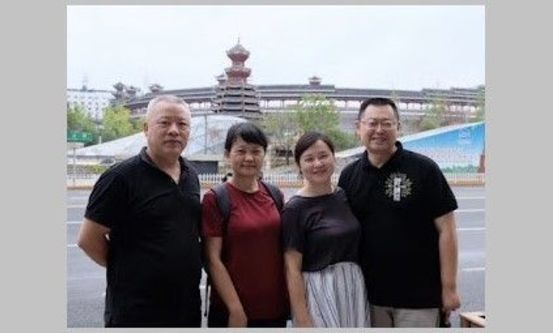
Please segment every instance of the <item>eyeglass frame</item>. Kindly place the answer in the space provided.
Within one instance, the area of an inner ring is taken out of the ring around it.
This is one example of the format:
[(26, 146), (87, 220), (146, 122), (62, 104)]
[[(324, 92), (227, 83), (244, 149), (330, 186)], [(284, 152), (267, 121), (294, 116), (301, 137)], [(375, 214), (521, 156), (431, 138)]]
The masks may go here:
[[(366, 126), (370, 129), (376, 129), (380, 126), (383, 130), (390, 130), (400, 123), (395, 120), (387, 119), (382, 119), (368, 118), (370, 119), (356, 120), (360, 123), (361, 123)], [(372, 122), (373, 124), (369, 123)], [(389, 126), (388, 124), (389, 121)]]

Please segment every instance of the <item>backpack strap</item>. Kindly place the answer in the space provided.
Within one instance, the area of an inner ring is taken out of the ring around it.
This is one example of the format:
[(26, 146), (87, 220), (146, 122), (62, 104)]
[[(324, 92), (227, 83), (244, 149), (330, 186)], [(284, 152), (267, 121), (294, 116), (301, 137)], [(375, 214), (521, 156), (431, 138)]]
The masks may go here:
[(224, 225), (226, 225), (230, 216), (231, 205), (228, 192), (225, 183), (221, 183), (212, 188), (215, 194), (216, 200), (216, 204), (223, 218)]
[(274, 185), (267, 183), (262, 180), (260, 182), (266, 189), (269, 193), (275, 203), (276, 207), (280, 213), (282, 209), (284, 204), (284, 200), (283, 195), (279, 188)]
[[(222, 184), (218, 184), (212, 188), (216, 196), (216, 204), (223, 219), (223, 223), (226, 229), (230, 216), (231, 206), (228, 190), (225, 185), (225, 183), (220, 183)], [(261, 181), (260, 182), (265, 188), (269, 193), (274, 202), (279, 212), (282, 210), (284, 203), (284, 199), (282, 193), (277, 186)]]
[[(228, 222), (230, 215), (231, 205), (228, 191), (224, 183), (220, 183), (212, 188), (215, 194), (216, 204), (223, 219), (222, 224), (223, 222), (224, 233), (226, 233)], [(205, 293), (204, 313), (204, 317), (208, 316), (209, 292), (211, 285), (211, 278), (209, 273), (207, 269), (206, 270), (207, 275)]]

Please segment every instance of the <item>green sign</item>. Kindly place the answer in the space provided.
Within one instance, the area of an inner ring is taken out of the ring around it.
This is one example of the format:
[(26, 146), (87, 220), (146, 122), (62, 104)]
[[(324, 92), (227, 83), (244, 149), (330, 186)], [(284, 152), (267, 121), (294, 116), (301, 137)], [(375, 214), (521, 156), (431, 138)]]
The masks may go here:
[(86, 143), (94, 141), (92, 133), (76, 131), (68, 131), (67, 134), (67, 142), (79, 142)]

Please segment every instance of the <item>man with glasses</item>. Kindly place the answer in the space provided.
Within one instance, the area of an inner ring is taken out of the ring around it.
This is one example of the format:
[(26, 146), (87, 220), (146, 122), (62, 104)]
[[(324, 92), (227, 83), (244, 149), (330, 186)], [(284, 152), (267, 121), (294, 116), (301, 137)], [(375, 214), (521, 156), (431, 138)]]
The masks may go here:
[(370, 304), (371, 327), (438, 327), (441, 319), (448, 319), (451, 312), (460, 307), (456, 280), (458, 256), (455, 220), (453, 211), (458, 207), (453, 193), (437, 164), (428, 157), (403, 149), (402, 144), (397, 140), (400, 128), (399, 114), (395, 103), (387, 98), (369, 98), (361, 104), (356, 123), (357, 132), (366, 149), (360, 158), (347, 166), (340, 175), (339, 186), (345, 190), (352, 209), (362, 226), (362, 238), (360, 256)]
[(113, 166), (100, 176), (92, 190), (78, 237), (78, 244), (90, 258), (98, 264), (107, 268), (107, 282), (104, 317), (106, 327), (201, 327), (201, 313), (199, 285), (201, 276), (201, 249), (199, 241), (199, 227), (201, 219), (200, 186), (197, 173), (189, 161), (180, 156), (187, 145), (190, 133), (191, 117), (189, 107), (181, 98), (171, 95), (161, 95), (149, 101), (144, 128), (147, 144), (137, 155)]

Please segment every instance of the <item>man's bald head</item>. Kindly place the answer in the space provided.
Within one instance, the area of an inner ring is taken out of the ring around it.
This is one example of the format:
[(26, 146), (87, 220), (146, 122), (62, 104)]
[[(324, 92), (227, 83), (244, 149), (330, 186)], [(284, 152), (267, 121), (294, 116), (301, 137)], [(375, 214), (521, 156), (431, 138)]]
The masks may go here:
[(154, 113), (155, 113), (157, 104), (161, 103), (178, 104), (183, 106), (190, 118), (190, 110), (188, 104), (181, 98), (177, 96), (173, 95), (159, 95), (151, 100), (148, 104), (146, 114), (145, 121), (146, 123), (150, 122)]

